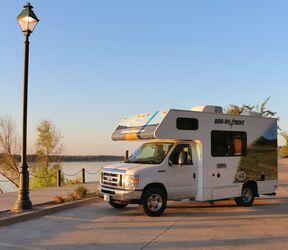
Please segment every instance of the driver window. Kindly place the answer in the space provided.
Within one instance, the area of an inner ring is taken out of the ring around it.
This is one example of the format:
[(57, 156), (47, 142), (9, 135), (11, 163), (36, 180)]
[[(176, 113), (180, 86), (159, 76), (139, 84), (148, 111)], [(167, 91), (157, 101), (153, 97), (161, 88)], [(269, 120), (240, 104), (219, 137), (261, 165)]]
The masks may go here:
[(178, 165), (178, 163), (179, 155), (181, 151), (186, 152), (187, 152), (187, 157), (185, 162), (184, 165), (191, 165), (193, 164), (192, 159), (192, 155), (191, 146), (188, 144), (178, 144), (175, 148), (171, 155), (169, 159), (172, 164), (174, 165)]

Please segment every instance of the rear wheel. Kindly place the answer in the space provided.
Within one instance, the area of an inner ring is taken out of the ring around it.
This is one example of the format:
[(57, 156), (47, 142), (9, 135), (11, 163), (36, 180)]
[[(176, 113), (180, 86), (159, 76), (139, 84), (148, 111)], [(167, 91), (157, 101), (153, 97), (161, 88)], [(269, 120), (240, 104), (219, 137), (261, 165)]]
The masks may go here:
[(124, 204), (112, 202), (110, 200), (109, 204), (113, 207), (117, 209), (121, 209), (125, 208), (128, 204)]
[(247, 207), (252, 206), (253, 203), (255, 198), (255, 194), (254, 189), (251, 185), (246, 185), (248, 186), (244, 186), (242, 189), (241, 197), (239, 197), (235, 198), (235, 201), (238, 206), (243, 206)]
[(167, 202), (167, 196), (165, 192), (162, 189), (158, 188), (148, 188), (144, 193), (142, 197), (140, 206), (140, 210), (149, 216), (154, 217), (159, 216), (163, 213), (166, 208)]

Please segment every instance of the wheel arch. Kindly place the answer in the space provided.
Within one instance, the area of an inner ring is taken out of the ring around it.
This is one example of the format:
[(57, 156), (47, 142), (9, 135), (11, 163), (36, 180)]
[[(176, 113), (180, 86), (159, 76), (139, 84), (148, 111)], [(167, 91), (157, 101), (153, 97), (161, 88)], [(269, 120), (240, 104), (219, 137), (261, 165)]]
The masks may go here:
[(255, 197), (259, 197), (259, 194), (257, 181), (253, 180), (248, 180), (244, 182), (242, 188), (243, 191), (243, 188), (247, 186), (251, 186), (253, 188), (254, 194)]
[(151, 183), (145, 186), (145, 187), (142, 192), (141, 199), (142, 200), (143, 195), (146, 191), (147, 190), (151, 188), (159, 188), (165, 192), (166, 196), (167, 197), (168, 197), (168, 193), (166, 188), (163, 183), (159, 183), (157, 182), (155, 183)]

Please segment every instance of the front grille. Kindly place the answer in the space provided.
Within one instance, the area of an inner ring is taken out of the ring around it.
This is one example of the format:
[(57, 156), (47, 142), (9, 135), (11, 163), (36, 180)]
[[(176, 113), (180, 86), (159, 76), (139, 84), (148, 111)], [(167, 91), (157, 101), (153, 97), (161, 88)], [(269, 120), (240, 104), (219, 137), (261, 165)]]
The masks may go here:
[(115, 173), (103, 172), (102, 171), (101, 182), (102, 180), (102, 185), (112, 186), (115, 187), (122, 187), (122, 178), (123, 180), (122, 174)]

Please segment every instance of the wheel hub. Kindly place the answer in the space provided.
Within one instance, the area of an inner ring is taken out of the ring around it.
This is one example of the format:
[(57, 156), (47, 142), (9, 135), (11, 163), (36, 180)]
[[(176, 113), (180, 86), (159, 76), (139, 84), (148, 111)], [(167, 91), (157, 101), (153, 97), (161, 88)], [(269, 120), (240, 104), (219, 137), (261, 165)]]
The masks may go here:
[(249, 188), (245, 188), (243, 191), (242, 196), (243, 200), (245, 203), (249, 203), (252, 199), (252, 195), (253, 196), (252, 192)]
[(151, 211), (158, 211), (162, 206), (162, 200), (161, 196), (157, 194), (155, 194), (151, 195), (148, 199), (148, 206)]

